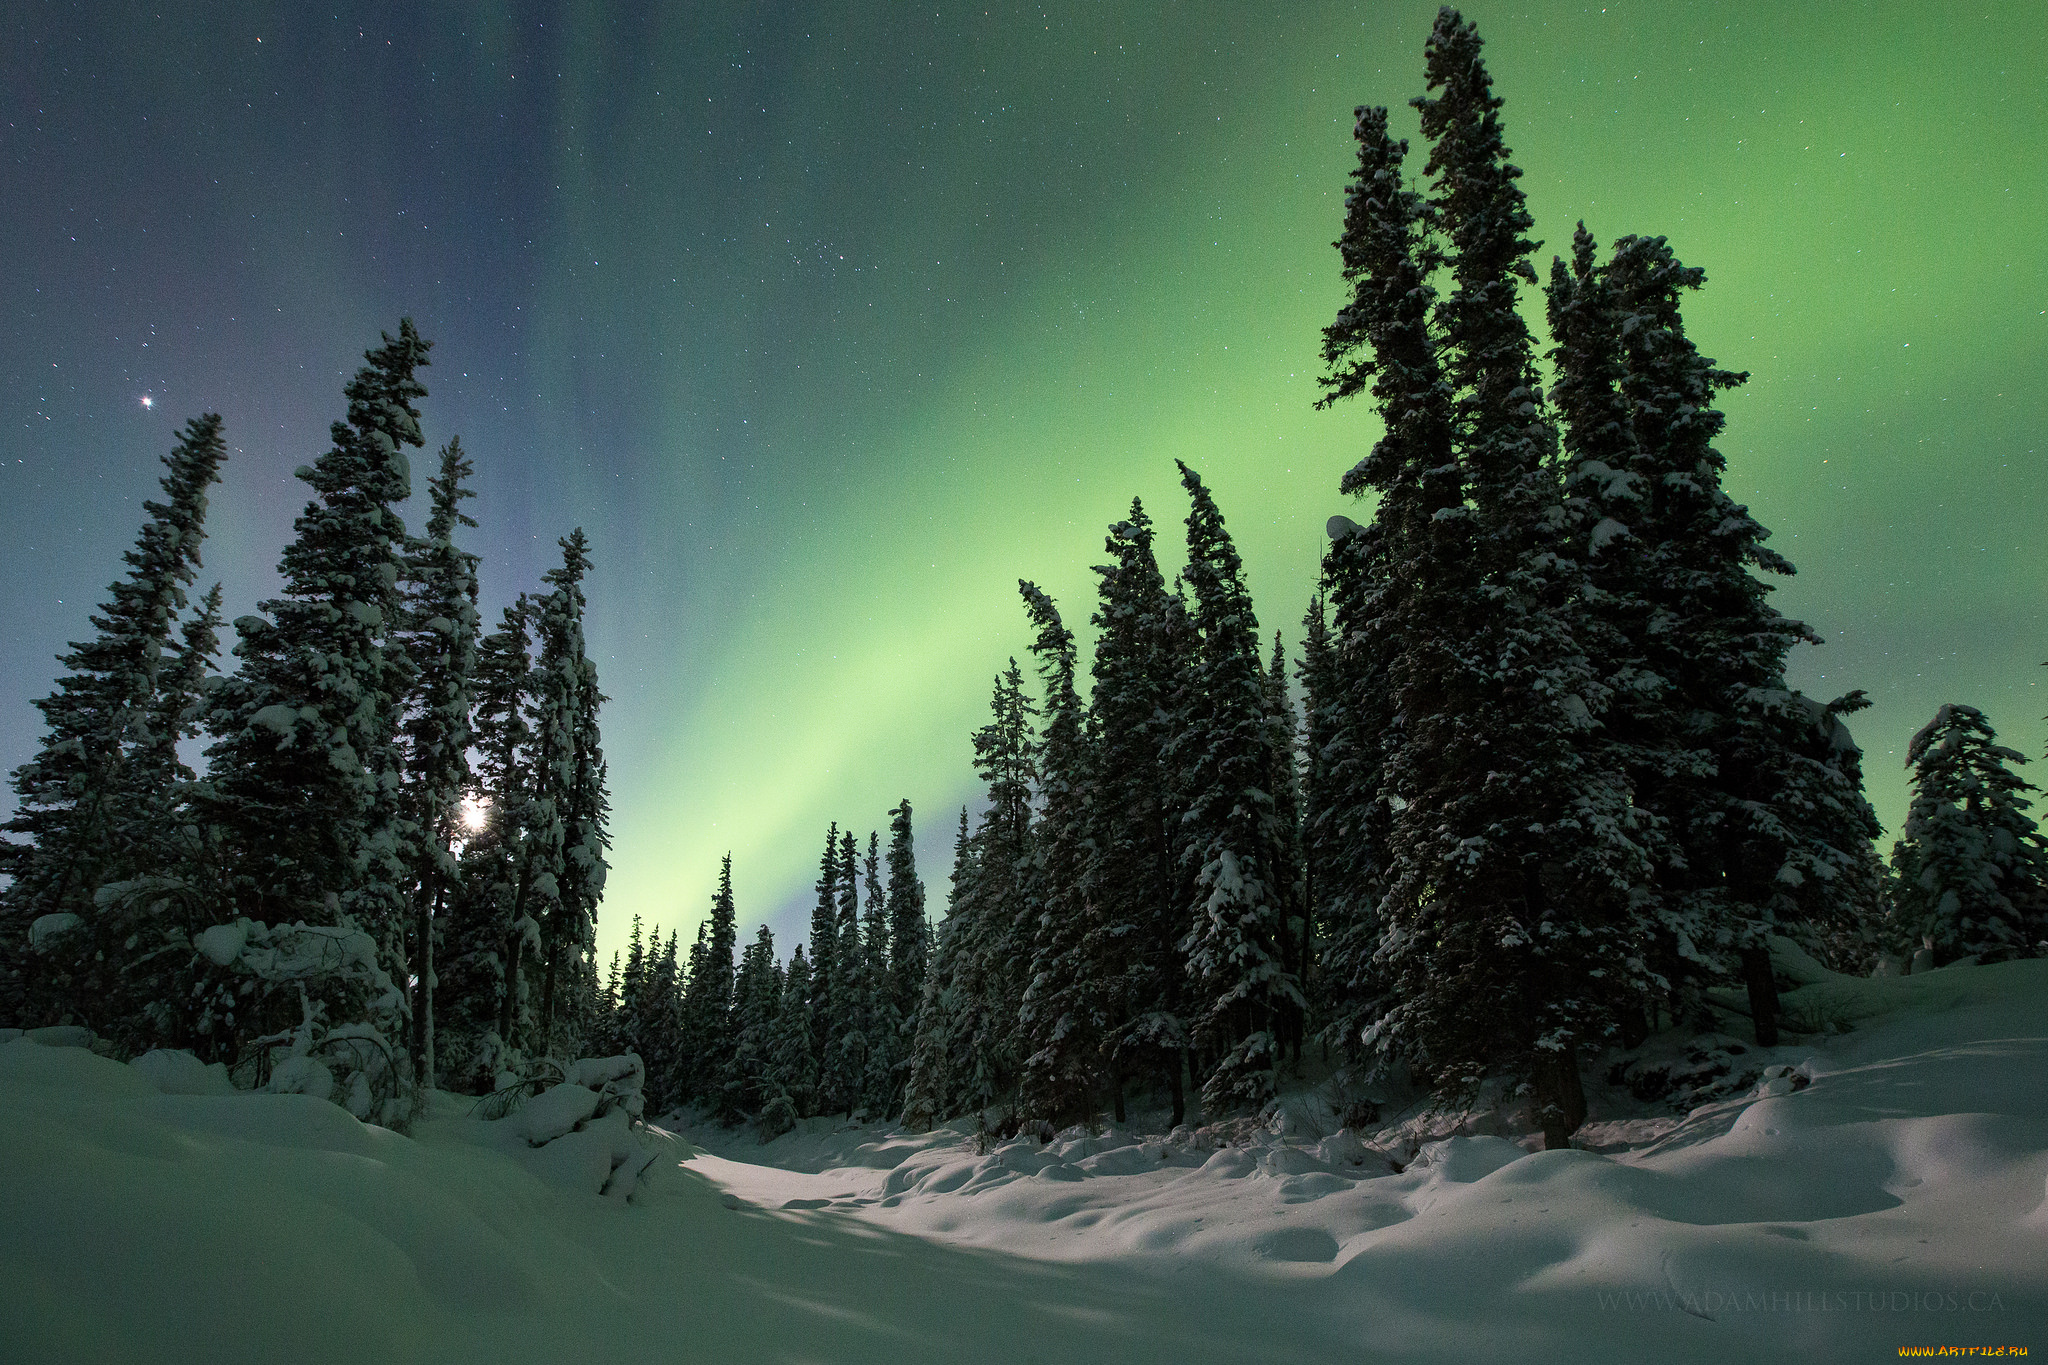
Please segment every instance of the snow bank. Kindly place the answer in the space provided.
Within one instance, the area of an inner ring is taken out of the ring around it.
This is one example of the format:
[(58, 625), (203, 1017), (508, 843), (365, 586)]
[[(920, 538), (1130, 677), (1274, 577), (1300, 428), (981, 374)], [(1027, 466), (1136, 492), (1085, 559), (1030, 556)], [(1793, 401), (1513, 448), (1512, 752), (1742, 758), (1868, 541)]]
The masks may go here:
[[(1824, 977), (1799, 988), (1845, 990), (1871, 1009), (1853, 1029), (1744, 1054), (1759, 1076), (1741, 1093), (1656, 1119), (1623, 1088), (1590, 1085), (1602, 1150), (1528, 1152), (1512, 1132), (1442, 1132), (1406, 1116), (1372, 1131), (1280, 1132), (1256, 1123), (1154, 1136), (1120, 1131), (978, 1146), (960, 1127), (913, 1135), (815, 1121), (764, 1147), (749, 1133), (706, 1133), (706, 1152), (674, 1145), (646, 1167), (644, 1198), (597, 1198), (632, 1160), (626, 1112), (602, 1106), (536, 1147), (561, 1117), (478, 1121), (453, 1097), (433, 1096), (412, 1139), (303, 1095), (171, 1093), (196, 1075), (182, 1060), (124, 1066), (83, 1049), (16, 1037), (0, 1053), (0, 1284), (7, 1285), (0, 1358), (43, 1361), (554, 1361), (622, 1357), (764, 1361), (1226, 1362), (1855, 1360), (1896, 1358), (1900, 1345), (2048, 1345), (2048, 962), (1929, 972), (1865, 989)], [(611, 1083), (598, 1067), (564, 1081), (593, 1096)], [(573, 1094), (549, 1103), (573, 1115), (588, 1102)]]

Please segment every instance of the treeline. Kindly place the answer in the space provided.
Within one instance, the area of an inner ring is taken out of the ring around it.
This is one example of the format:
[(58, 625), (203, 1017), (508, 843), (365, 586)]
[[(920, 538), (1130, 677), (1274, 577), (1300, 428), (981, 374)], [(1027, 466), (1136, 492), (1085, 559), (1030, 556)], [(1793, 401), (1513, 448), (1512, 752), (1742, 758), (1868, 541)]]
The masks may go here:
[(996, 681), (992, 720), (973, 739), (988, 808), (971, 833), (963, 813), (952, 896), (916, 1035), (907, 1106), (912, 1122), (1008, 1098), (1021, 1114), (1058, 1123), (1106, 1106), (1121, 1117), (1127, 1081), (1164, 1083), (1179, 1122), (1190, 1083), (1211, 1112), (1259, 1106), (1312, 1035), (1370, 1075), (1401, 1070), (1451, 1100), (1502, 1074), (1524, 1082), (1549, 1143), (1564, 1144), (1586, 1112), (1580, 1073), (1589, 1055), (1673, 1023), (1712, 1026), (1708, 987), (1744, 987), (1758, 1038), (1775, 1042), (1779, 1010), (1768, 942), (1783, 935), (1839, 968), (1866, 970), (1886, 951), (1931, 959), (2033, 952), (2048, 933), (2048, 864), (2009, 762), (1974, 710), (1950, 707), (1913, 743), (1917, 799), (1888, 878), (1845, 716), (1867, 704), (1861, 691), (1822, 703), (1786, 684), (1786, 656), (1815, 632), (1769, 607), (1763, 575), (1793, 571), (1723, 488), (1716, 395), (1747, 378), (1715, 367), (1686, 336), (1680, 301), (1704, 280), (1659, 238), (1620, 237), (1603, 256), (1583, 224), (1543, 288), (1554, 383), (1546, 394), (1518, 289), (1537, 282), (1528, 215), (1473, 25), (1445, 9), (1426, 44), (1427, 189), (1411, 188), (1385, 108), (1361, 108), (1339, 251), (1350, 296), (1324, 335), (1323, 406), (1366, 393), (1384, 432), (1339, 489), (1376, 498), (1366, 525), (1337, 516), (1295, 669), (1306, 713), (1293, 712), (1279, 638), (1267, 662), (1236, 554), (1209, 493), (1186, 466), (1188, 565), (1169, 591), (1142, 507), (1111, 529), (1099, 575), (1092, 695), (1079, 698), (1073, 635), (1045, 595), (1022, 583), (1042, 688), (1034, 703), (1014, 662)]
[[(208, 496), (226, 455), (218, 414), (187, 423), (126, 567), (41, 708), (47, 729), (36, 756), (16, 770), (0, 900), (0, 1016), (22, 1025), (82, 1024), (128, 1055), (154, 1047), (184, 1048), (235, 1067), (238, 1081), (334, 1096), (361, 1116), (402, 1123), (421, 1083), (489, 1084), (530, 1055), (574, 1053), (602, 1019), (592, 946), (608, 841), (598, 676), (582, 639), (588, 547), (580, 529), (561, 541), (563, 562), (482, 634), (475, 555), (456, 544), (473, 466), (455, 438), (441, 449), (423, 535), (408, 533), (397, 508), (413, 491), (406, 448), (423, 446), (417, 403), (430, 346), (406, 319), (349, 382), (330, 450), (296, 473), (313, 490), (280, 561), (281, 595), (234, 621), (236, 670), (217, 676), (221, 588), (187, 603), (200, 563)], [(203, 776), (181, 760), (179, 742), (208, 736)]]
[(637, 915), (623, 963), (615, 955), (604, 991), (610, 1025), (601, 1033), (610, 1051), (635, 1051), (645, 1060), (650, 1101), (657, 1112), (692, 1104), (722, 1119), (753, 1118), (767, 1136), (788, 1130), (798, 1119), (830, 1113), (881, 1120), (901, 1115), (914, 1026), (923, 994), (932, 938), (914, 858), (910, 803), (906, 800), (891, 810), (886, 865), (877, 832), (870, 832), (864, 856), (853, 833), (832, 826), (825, 839), (808, 955), (798, 943), (786, 964), (777, 960), (772, 932), (764, 923), (735, 961), (736, 923), (728, 857), (711, 908), (685, 958), (679, 958), (677, 937), (644, 939)]

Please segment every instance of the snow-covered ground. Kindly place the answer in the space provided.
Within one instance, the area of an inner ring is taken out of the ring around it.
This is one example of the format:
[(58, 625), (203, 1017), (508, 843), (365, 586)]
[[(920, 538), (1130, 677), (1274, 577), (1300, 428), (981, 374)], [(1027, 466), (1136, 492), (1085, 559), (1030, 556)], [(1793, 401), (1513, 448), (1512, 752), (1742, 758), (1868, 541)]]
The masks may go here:
[(552, 1165), (520, 1140), (517, 1118), (485, 1125), (449, 1096), (412, 1139), (375, 1129), (307, 1096), (219, 1094), (205, 1078), (17, 1039), (0, 1053), (0, 1360), (565, 1361), (633, 1355), (658, 1360), (1115, 1362), (1880, 1360), (1907, 1346), (2018, 1346), (2048, 1352), (2048, 961), (1865, 982), (1826, 977), (1788, 996), (1789, 1009), (1854, 1027), (1740, 1060), (1767, 1075), (1742, 1093), (1676, 1116), (1597, 1086), (1589, 1151), (1527, 1152), (1510, 1123), (1437, 1140), (1411, 1115), (1361, 1133), (1327, 1134), (1301, 1114), (1285, 1137), (1238, 1124), (1222, 1148), (1215, 1132), (1013, 1140), (982, 1154), (964, 1131), (909, 1135), (815, 1123), (763, 1147), (743, 1132), (693, 1130), (658, 1160), (631, 1203), (599, 1197), (607, 1139)]

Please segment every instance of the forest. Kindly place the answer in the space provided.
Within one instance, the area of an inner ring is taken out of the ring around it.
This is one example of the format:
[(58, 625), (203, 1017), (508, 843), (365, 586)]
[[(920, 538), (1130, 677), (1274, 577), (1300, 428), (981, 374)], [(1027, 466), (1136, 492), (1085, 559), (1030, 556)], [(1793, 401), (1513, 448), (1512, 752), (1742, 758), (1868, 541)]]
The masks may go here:
[(407, 320), (364, 356), (279, 564), (282, 594), (225, 623), (219, 587), (196, 597), (208, 498), (227, 456), (217, 414), (186, 424), (132, 550), (46, 698), (41, 748), (15, 771), (0, 903), (0, 1023), (83, 1028), (109, 1056), (178, 1048), (226, 1065), (240, 1087), (330, 1097), (360, 1118), (403, 1129), (427, 1088), (516, 1097), (551, 1083), (577, 1058), (638, 1055), (651, 1113), (689, 1106), (772, 1136), (823, 1113), (924, 1128), (965, 1115), (1000, 1136), (1124, 1114), (1129, 1097), (1165, 1095), (1173, 1120), (1264, 1112), (1309, 1052), (1364, 1079), (1397, 1076), (1452, 1105), (1502, 1077), (1526, 1097), (1547, 1145), (1565, 1147), (1586, 1117), (1585, 1073), (1663, 1029), (1724, 1027), (1731, 987), (1759, 1044), (1806, 1024), (1781, 1010), (1774, 941), (1855, 976), (2042, 955), (2048, 936), (2048, 854), (2011, 751), (1976, 708), (1945, 705), (1912, 740), (1913, 804), (1887, 860), (1847, 722), (1864, 695), (1812, 698), (1787, 684), (1788, 658), (1818, 634), (1770, 606), (1771, 578), (1794, 570), (1724, 487), (1717, 395), (1744, 382), (1689, 341), (1681, 307), (1707, 278), (1660, 237), (1577, 235), (1544, 272), (1475, 26), (1446, 10), (1428, 41), (1419, 174), (1381, 107), (1361, 108), (1337, 242), (1346, 299), (1321, 337), (1323, 408), (1369, 407), (1381, 435), (1335, 485), (1364, 520), (1338, 515), (1294, 645), (1261, 627), (1221, 508), (1185, 463), (1185, 566), (1169, 581), (1142, 504), (1106, 529), (1086, 679), (1074, 627), (1030, 579), (1017, 584), (1033, 678), (1011, 658), (971, 745), (982, 798), (961, 812), (944, 916), (929, 916), (906, 799), (862, 842), (851, 826), (825, 832), (809, 938), (782, 958), (766, 925), (741, 945), (729, 861), (691, 944), (634, 925), (628, 951), (602, 969), (594, 951), (609, 841), (600, 682), (582, 634), (591, 547), (579, 529), (561, 539), (561, 563), (485, 631), (463, 505), (476, 469), (457, 438), (441, 448), (422, 531), (403, 525), (430, 345)]

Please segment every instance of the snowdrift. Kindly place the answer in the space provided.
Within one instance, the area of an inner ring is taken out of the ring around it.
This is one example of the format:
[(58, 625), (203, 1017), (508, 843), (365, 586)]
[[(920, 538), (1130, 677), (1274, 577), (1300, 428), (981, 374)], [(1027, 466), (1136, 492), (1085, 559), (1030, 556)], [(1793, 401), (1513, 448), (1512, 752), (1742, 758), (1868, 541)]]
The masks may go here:
[(1864, 983), (1819, 979), (1855, 1029), (1745, 1059), (1773, 1072), (1739, 1095), (1653, 1125), (1640, 1145), (1532, 1154), (1509, 1135), (1448, 1136), (1408, 1152), (1338, 1134), (1110, 1135), (1018, 1140), (981, 1153), (966, 1132), (801, 1131), (764, 1147), (706, 1132), (723, 1155), (664, 1145), (626, 1200), (599, 1194), (618, 1164), (593, 1164), (557, 1171), (532, 1143), (563, 1125), (550, 1109), (485, 1125), (450, 1097), (407, 1138), (305, 1096), (225, 1093), (205, 1070), (160, 1057), (129, 1065), (23, 1038), (0, 1045), (0, 1359), (28, 1361), (565, 1361), (631, 1353), (662, 1360), (1120, 1362), (1873, 1360), (1918, 1345), (2048, 1345), (2048, 962), (2023, 962)]

